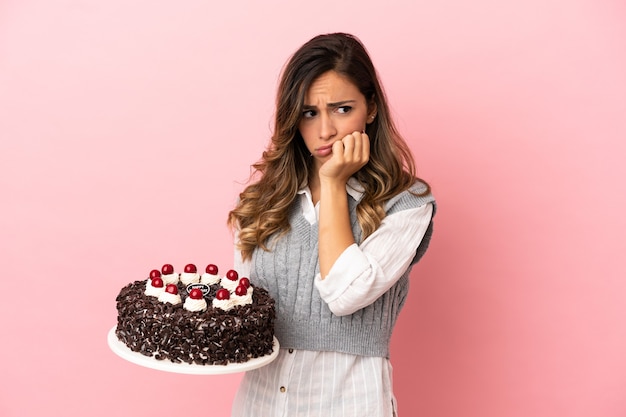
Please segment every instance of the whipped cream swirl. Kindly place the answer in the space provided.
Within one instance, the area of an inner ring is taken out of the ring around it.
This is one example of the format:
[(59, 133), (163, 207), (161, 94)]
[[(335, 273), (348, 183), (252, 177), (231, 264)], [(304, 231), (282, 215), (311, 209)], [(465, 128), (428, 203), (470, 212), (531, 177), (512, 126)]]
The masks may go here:
[(212, 302), (212, 306), (215, 308), (219, 308), (226, 311), (230, 310), (232, 308), (237, 305), (237, 301), (232, 296), (230, 299), (226, 299), (220, 300), (216, 298), (214, 298)]
[(200, 275), (197, 273), (186, 272), (182, 272), (180, 275), (180, 280), (184, 285), (188, 285), (192, 283), (198, 283), (200, 280)]
[(245, 295), (241, 296), (236, 295), (235, 293), (231, 294), (232, 299), (236, 301), (236, 305), (243, 305), (252, 304), (252, 299), (253, 289), (251, 286), (247, 288), (247, 292)]
[(176, 273), (168, 274), (162, 274), (161, 277), (164, 283), (164, 287), (168, 284), (177, 284), (179, 280), (179, 274), (175, 272)]
[(198, 299), (192, 299), (191, 297), (187, 297), (183, 305), (183, 308), (189, 311), (193, 312), (197, 312), (202, 311), (207, 309), (207, 303), (205, 299), (204, 298)]
[(239, 285), (239, 279), (235, 280), (231, 280), (226, 277), (222, 277), (220, 281), (220, 285), (224, 288), (228, 289), (231, 293), (233, 293), (238, 285)]
[(246, 294), (241, 296), (236, 295), (234, 292), (231, 292), (229, 299), (220, 300), (216, 298), (213, 299), (212, 304), (214, 308), (219, 308), (226, 311), (236, 306), (240, 306), (250, 304), (252, 304), (252, 299), (253, 289), (250, 285), (247, 290)]
[(172, 294), (168, 292), (164, 291), (159, 295), (158, 300), (165, 303), (169, 303), (175, 305), (180, 304), (182, 301), (180, 295), (181, 294)]
[(152, 284), (152, 280), (148, 279), (146, 283), (145, 295), (157, 297), (163, 292), (164, 292), (165, 286), (159, 287), (154, 287)]
[(218, 274), (214, 274), (204, 273), (201, 275), (200, 282), (203, 284), (210, 285), (214, 285), (220, 282), (220, 278)]

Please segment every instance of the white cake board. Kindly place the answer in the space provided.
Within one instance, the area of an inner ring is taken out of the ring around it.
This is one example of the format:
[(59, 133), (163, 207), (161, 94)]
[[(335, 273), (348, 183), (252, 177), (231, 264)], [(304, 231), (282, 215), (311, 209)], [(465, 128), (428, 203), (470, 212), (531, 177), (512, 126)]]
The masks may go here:
[(183, 374), (206, 375), (212, 375), (229, 374), (243, 372), (259, 368), (270, 363), (277, 357), (279, 350), (279, 343), (275, 336), (273, 342), (273, 349), (272, 353), (258, 358), (254, 358), (242, 363), (229, 363), (226, 365), (202, 365), (182, 363), (175, 363), (166, 359), (162, 360), (158, 360), (153, 357), (146, 356), (138, 352), (134, 352), (118, 339), (115, 333), (116, 325), (108, 332), (107, 340), (110, 348), (115, 354), (128, 361), (141, 366), (162, 371)]

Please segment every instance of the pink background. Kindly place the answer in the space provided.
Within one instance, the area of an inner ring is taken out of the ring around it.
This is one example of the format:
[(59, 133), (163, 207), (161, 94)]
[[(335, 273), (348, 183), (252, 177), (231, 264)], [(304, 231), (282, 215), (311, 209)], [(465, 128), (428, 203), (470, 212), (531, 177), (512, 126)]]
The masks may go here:
[(414, 271), (410, 296), (391, 344), (396, 390), (402, 416), (530, 417), (626, 416), (626, 270), (623, 256), (626, 201), (626, 7), (622, 1), (575, 0), (388, 2), (356, 0), (303, 2), (60, 0), (3, 0), (0, 7), (0, 257), (5, 284), (0, 309), (2, 331), (0, 409), (1, 416), (226, 416), (241, 376), (184, 376), (145, 369), (121, 360), (108, 349), (105, 335), (115, 323), (115, 298), (120, 287), (168, 261), (181, 268), (185, 263), (232, 265), (231, 235), (225, 225), (227, 211), (269, 138), (277, 76), (288, 55), (314, 34), (341, 30), (357, 34), (367, 46), (379, 70), (400, 127), (415, 153), (421, 175), (432, 184), (439, 203), (436, 231), (430, 252)]

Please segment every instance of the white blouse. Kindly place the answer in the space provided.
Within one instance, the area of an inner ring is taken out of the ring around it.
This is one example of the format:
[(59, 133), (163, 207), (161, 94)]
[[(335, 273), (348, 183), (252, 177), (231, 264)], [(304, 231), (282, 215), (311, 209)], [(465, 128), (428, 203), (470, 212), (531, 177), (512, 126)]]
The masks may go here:
[[(392, 366), (387, 358), (362, 356), (330, 351), (321, 352), (281, 348), (277, 357), (271, 364), (245, 374), (232, 406), (232, 417), (295, 417), (299, 416), (384, 417), (397, 416), (397, 409), (392, 387)], [(319, 273), (314, 279), (316, 287), (335, 315), (348, 315), (372, 303), (392, 286), (408, 267), (426, 231), (432, 217), (432, 204), (427, 204), (418, 208), (405, 210), (385, 217), (378, 229), (359, 245), (353, 244), (344, 251), (332, 267), (325, 279), (321, 281)], [(309, 188), (305, 187), (300, 191), (303, 214), (311, 224), (316, 224), (319, 216), (319, 204), (314, 206)], [(241, 260), (240, 253), (235, 251), (235, 269), (244, 275), (249, 276), (251, 264)], [(363, 190), (355, 179), (350, 179), (346, 188), (351, 196), (359, 201)]]

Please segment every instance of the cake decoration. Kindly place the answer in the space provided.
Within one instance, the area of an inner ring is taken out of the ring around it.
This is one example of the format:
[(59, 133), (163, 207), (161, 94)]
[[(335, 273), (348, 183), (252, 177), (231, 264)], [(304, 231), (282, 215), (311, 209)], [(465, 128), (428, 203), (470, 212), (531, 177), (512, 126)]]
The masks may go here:
[(212, 302), (213, 308), (218, 308), (225, 311), (229, 310), (237, 305), (237, 301), (231, 298), (231, 293), (228, 289), (224, 288), (220, 288), (216, 293), (216, 295)]
[(169, 303), (174, 305), (181, 304), (182, 300), (180, 295), (176, 284), (167, 284), (165, 290), (158, 296), (158, 300), (164, 303)]
[(243, 285), (247, 288), (249, 288), (251, 285), (249, 279), (246, 277), (242, 277), (239, 281), (239, 285)]
[(146, 281), (145, 294), (149, 296), (159, 297), (161, 293), (163, 293), (165, 289), (163, 281), (160, 276), (155, 276), (155, 277)]
[(242, 285), (238, 285), (236, 289), (235, 290), (235, 294), (238, 296), (243, 296), (247, 295), (248, 289), (246, 286)]
[(194, 288), (189, 291), (189, 295), (186, 299), (183, 306), (187, 311), (197, 312), (201, 311), (206, 310), (207, 306), (207, 302), (204, 298), (204, 295), (201, 289), (197, 288)]
[(233, 298), (236, 300), (237, 305), (243, 305), (251, 303), (252, 301), (253, 288), (249, 286), (246, 286), (240, 283), (235, 290), (234, 294), (235, 294)]
[(200, 282), (204, 284), (210, 285), (214, 285), (220, 283), (220, 278), (218, 274), (218, 267), (213, 264), (209, 264), (205, 269), (205, 273), (202, 274)]
[(192, 290), (197, 289), (199, 289), (202, 293), (204, 297), (208, 296), (210, 294), (211, 288), (210, 286), (205, 284), (199, 283), (193, 283), (188, 285), (185, 289), (188, 295), (189, 294), (190, 294)]
[(174, 267), (170, 264), (164, 264), (162, 267), (161, 271), (162, 275), (161, 276), (165, 284), (177, 284), (179, 280), (179, 274), (175, 272), (174, 271)]
[(192, 283), (196, 283), (200, 282), (200, 276), (197, 272), (197, 267), (193, 264), (187, 264), (184, 269), (184, 272), (180, 274), (180, 280), (184, 285), (188, 285)]
[(227, 273), (220, 281), (220, 285), (224, 288), (228, 289), (231, 293), (235, 291), (235, 290), (238, 285), (239, 277), (238, 273), (234, 270), (230, 269)]

